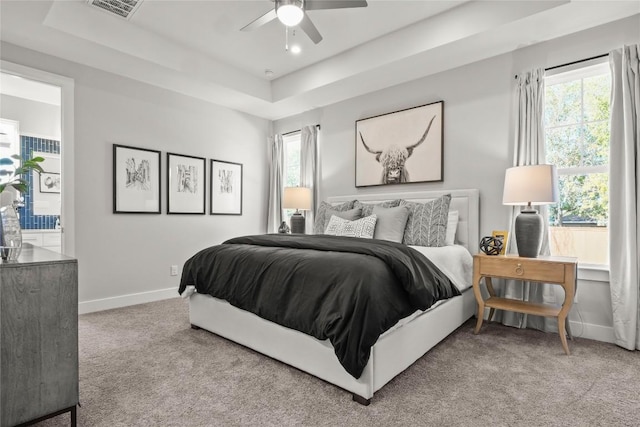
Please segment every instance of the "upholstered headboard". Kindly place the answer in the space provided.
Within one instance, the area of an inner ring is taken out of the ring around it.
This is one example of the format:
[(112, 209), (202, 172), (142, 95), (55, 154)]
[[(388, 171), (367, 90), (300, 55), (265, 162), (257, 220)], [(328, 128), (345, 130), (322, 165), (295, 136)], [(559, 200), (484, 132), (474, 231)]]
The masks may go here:
[(327, 197), (328, 203), (337, 203), (352, 200), (358, 200), (368, 203), (373, 203), (387, 200), (400, 199), (417, 202), (425, 202), (439, 197), (446, 194), (451, 194), (452, 198), (450, 208), (451, 212), (455, 210), (459, 212), (459, 221), (456, 233), (456, 243), (464, 246), (473, 254), (478, 253), (479, 239), (479, 190), (475, 189), (467, 189), (463, 190), (452, 190), (409, 192), (386, 193), (382, 194), (363, 194)]

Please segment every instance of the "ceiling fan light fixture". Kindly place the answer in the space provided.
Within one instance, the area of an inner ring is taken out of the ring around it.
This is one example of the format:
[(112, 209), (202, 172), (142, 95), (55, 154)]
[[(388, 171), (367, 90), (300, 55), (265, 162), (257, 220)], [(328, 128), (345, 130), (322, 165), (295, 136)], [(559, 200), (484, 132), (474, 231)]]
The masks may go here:
[(304, 14), (302, 7), (302, 2), (298, 0), (281, 0), (276, 2), (276, 14), (279, 20), (285, 25), (289, 27), (296, 26), (303, 20)]

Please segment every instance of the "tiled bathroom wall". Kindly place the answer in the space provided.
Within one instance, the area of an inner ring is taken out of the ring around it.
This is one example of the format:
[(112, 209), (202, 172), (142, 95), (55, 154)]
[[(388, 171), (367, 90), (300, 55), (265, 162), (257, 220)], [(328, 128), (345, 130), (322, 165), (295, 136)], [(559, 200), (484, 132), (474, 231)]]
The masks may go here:
[[(26, 178), (29, 184), (29, 192), (24, 195), (24, 207), (18, 209), (22, 229), (54, 229), (59, 216), (53, 215), (34, 215), (33, 203), (34, 191), (38, 191), (38, 182), (34, 183), (33, 174), (29, 173)], [(60, 142), (58, 141), (20, 135), (21, 156), (26, 159), (33, 158), (33, 152), (40, 152), (56, 154), (60, 154)]]

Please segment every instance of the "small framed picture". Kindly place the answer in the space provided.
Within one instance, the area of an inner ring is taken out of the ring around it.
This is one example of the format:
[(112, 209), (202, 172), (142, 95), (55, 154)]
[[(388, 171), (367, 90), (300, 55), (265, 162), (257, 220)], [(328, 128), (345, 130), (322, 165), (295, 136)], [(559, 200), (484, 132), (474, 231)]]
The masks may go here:
[(210, 210), (210, 214), (215, 215), (242, 215), (242, 206), (243, 164), (217, 160), (211, 160), (211, 174), (210, 191), (211, 195), (210, 200), (211, 205)]
[(39, 178), (39, 189), (40, 193), (61, 193), (61, 178), (60, 173), (42, 172)]
[(172, 153), (167, 153), (167, 214), (205, 214), (206, 178), (205, 180), (206, 166), (206, 159), (198, 157), (184, 155)]
[(494, 230), (492, 233), (492, 237), (502, 240), (503, 245), (499, 255), (505, 255), (507, 249), (509, 232), (505, 230)]
[(160, 168), (161, 164), (160, 151), (113, 144), (113, 213), (138, 213), (161, 214), (160, 176)]

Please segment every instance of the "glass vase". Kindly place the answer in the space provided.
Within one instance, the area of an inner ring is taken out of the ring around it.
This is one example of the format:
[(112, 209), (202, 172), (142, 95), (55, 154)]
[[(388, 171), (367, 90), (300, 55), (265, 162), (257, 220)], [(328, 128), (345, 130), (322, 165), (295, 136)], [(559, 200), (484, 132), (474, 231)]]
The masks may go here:
[(22, 245), (22, 234), (18, 215), (15, 209), (11, 204), (0, 208), (0, 259), (7, 261), (16, 261), (21, 253)]

